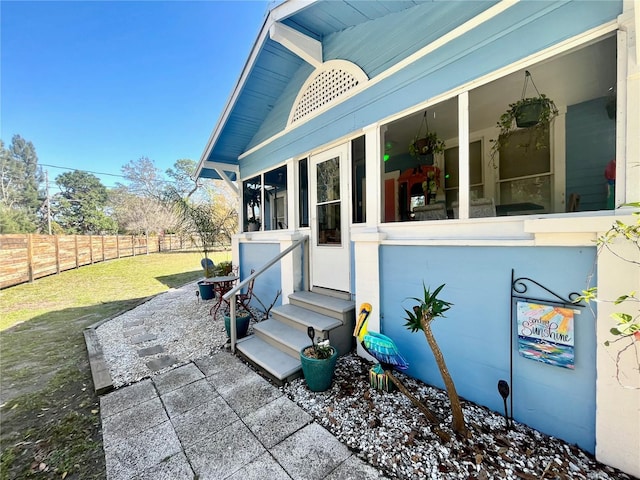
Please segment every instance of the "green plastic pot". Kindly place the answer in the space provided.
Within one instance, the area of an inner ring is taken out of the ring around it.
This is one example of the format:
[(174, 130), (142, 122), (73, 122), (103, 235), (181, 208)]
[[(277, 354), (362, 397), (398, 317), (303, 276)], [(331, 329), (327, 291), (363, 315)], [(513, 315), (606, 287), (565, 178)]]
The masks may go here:
[[(237, 339), (242, 338), (247, 335), (248, 330), (251, 318), (249, 312), (244, 314), (236, 314), (236, 329)], [(228, 339), (230, 336), (230, 316), (225, 314), (224, 316), (225, 328)]]
[(206, 281), (199, 281), (198, 284), (200, 296), (201, 300), (208, 300), (213, 299), (215, 295), (214, 292), (214, 287), (213, 283), (209, 283)]
[(305, 380), (310, 390), (316, 392), (326, 391), (330, 388), (333, 378), (338, 355), (337, 350), (333, 347), (333, 355), (327, 359), (317, 359), (308, 357), (303, 354), (304, 350), (312, 345), (310, 345), (300, 350), (300, 359)]
[(516, 113), (516, 123), (517, 127), (522, 128), (526, 128), (534, 126), (538, 124), (540, 116), (544, 107), (544, 103), (541, 101), (539, 102), (533, 102), (519, 107)]

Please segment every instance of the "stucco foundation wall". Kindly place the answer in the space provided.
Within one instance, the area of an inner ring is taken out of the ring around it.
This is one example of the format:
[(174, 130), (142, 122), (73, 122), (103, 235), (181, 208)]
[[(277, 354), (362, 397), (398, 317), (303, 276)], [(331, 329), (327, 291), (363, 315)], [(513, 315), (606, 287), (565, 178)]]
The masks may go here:
[(616, 467), (628, 473), (640, 478), (640, 375), (637, 355), (639, 342), (622, 352), (624, 348), (630, 345), (630, 341), (618, 342), (605, 346), (604, 342), (615, 338), (609, 332), (616, 324), (609, 314), (616, 312), (625, 312), (634, 316), (638, 314), (638, 303), (628, 303), (616, 305), (609, 302), (632, 291), (640, 292), (640, 255), (637, 249), (628, 242), (616, 242), (612, 247), (618, 255), (636, 262), (625, 261), (604, 248), (598, 258), (598, 296), (603, 301), (598, 304), (597, 385), (596, 457), (602, 462)]
[[(252, 269), (258, 270), (280, 253), (280, 245), (277, 243), (267, 243), (249, 242), (249, 243), (239, 243), (239, 253), (241, 278), (243, 279), (250, 275)], [(254, 295), (268, 308), (274, 300), (278, 291), (281, 287), (281, 268), (279, 263), (276, 263), (262, 274), (256, 278), (254, 286)], [(251, 303), (255, 308), (263, 309), (262, 305), (254, 298)], [(283, 297), (279, 297), (275, 305), (281, 305)]]
[[(586, 288), (588, 274), (593, 272), (596, 255), (595, 247), (473, 247), (381, 245), (380, 253), (381, 332), (392, 337), (410, 364), (409, 374), (433, 385), (444, 388), (432, 354), (422, 333), (411, 333), (404, 326), (405, 308), (410, 309), (415, 302), (409, 298), (422, 296), (424, 283), (433, 289), (444, 283), (441, 297), (454, 304), (446, 318), (436, 319), (433, 329), (459, 393), (463, 397), (499, 412), (503, 411), (502, 399), (496, 390), (499, 379), (508, 380), (512, 390), (514, 418), (543, 432), (576, 444), (592, 454), (595, 450), (596, 372), (596, 351), (595, 318), (590, 309), (584, 307), (575, 318), (575, 370), (557, 367), (520, 357), (517, 350), (517, 333), (514, 326), (514, 343), (511, 351), (511, 270), (515, 270), (515, 277), (530, 277), (563, 297)], [(531, 295), (540, 298), (551, 298), (537, 290), (530, 290)], [(510, 353), (513, 353), (513, 380), (510, 380)]]

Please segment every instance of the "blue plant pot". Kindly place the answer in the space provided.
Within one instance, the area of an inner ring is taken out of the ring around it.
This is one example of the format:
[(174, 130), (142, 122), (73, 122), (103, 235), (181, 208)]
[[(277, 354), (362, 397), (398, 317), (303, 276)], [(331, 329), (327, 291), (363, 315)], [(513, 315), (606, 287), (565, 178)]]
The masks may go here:
[(215, 295), (214, 290), (214, 285), (205, 281), (199, 281), (198, 284), (200, 296), (202, 300), (208, 300), (213, 299)]
[[(247, 334), (250, 322), (250, 314), (246, 314), (244, 315), (236, 315), (236, 328), (237, 338), (244, 338)], [(228, 338), (230, 338), (230, 316), (224, 315), (225, 328), (226, 332)]]
[(304, 377), (309, 389), (316, 392), (326, 391), (331, 387), (338, 355), (337, 350), (333, 347), (333, 355), (327, 359), (316, 359), (305, 356), (303, 352), (308, 347), (304, 347), (300, 352), (300, 358)]

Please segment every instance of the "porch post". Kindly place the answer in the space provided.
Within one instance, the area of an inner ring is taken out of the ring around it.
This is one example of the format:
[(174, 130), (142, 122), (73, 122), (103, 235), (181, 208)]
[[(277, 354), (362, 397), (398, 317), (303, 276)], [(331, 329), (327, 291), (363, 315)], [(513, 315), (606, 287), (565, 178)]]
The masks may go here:
[[(640, 424), (640, 374), (637, 369), (637, 359), (633, 347), (621, 352), (626, 343), (618, 342), (605, 346), (603, 342), (615, 340), (610, 331), (617, 323), (609, 316), (615, 312), (625, 312), (633, 316), (637, 313), (637, 307), (627, 302), (616, 305), (611, 301), (634, 290), (640, 292), (640, 278), (638, 274), (638, 265), (622, 259), (618, 255), (640, 263), (640, 255), (631, 242), (618, 239), (610, 247), (615, 253), (606, 248), (600, 251), (597, 261), (597, 278), (598, 297), (607, 301), (597, 303), (596, 342), (597, 357), (596, 402), (596, 458), (602, 462), (620, 469), (635, 476), (640, 475), (640, 432), (638, 428)], [(620, 220), (632, 222), (636, 220), (630, 216)]]
[[(356, 317), (360, 306), (364, 302), (370, 303), (372, 307), (372, 311), (369, 317), (368, 329), (372, 331), (380, 332), (380, 312), (381, 306), (379, 256), (380, 244), (386, 238), (386, 234), (375, 232), (370, 232), (369, 229), (363, 229), (360, 233), (352, 232), (352, 239), (354, 244), (355, 288)], [(373, 360), (362, 348), (359, 344), (357, 350), (360, 356)]]
[[(281, 288), (282, 292), (281, 297), (282, 304), (289, 304), (289, 295), (294, 292), (304, 290), (305, 288), (304, 280), (305, 270), (303, 263), (309, 255), (302, 250), (308, 248), (308, 243), (304, 242), (300, 247), (295, 249), (283, 257), (280, 262), (281, 270)], [(296, 241), (303, 237), (299, 232), (285, 237), (281, 237), (279, 241), (280, 245), (280, 252), (284, 251)]]

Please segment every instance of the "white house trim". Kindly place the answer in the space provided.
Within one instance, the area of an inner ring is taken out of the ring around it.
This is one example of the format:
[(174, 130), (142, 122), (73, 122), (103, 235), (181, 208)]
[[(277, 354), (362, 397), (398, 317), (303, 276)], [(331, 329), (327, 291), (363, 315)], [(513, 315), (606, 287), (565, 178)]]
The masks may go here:
[(368, 80), (366, 73), (354, 63), (344, 60), (331, 60), (319, 65), (316, 69), (308, 78), (300, 89), (291, 109), (287, 123), (287, 128), (303, 123), (345, 100), (363, 89)]
[[(583, 46), (617, 30), (619, 25), (617, 21), (611, 21), (575, 36), (563, 42), (553, 45), (546, 49), (531, 55), (511, 64), (441, 94), (428, 99), (414, 106), (380, 120), (377, 124), (384, 124), (399, 119), (456, 96), (465, 91), (469, 91), (473, 89), (484, 85), (523, 69), (531, 65)], [(451, 41), (475, 27), (517, 3), (517, 0), (512, 2), (503, 2), (493, 7), (482, 14), (459, 27), (455, 31), (466, 26), (466, 29), (447, 41)], [(289, 133), (296, 125), (292, 125), (251, 148), (238, 157), (242, 159), (266, 146)], [(369, 81), (361, 89), (367, 89), (401, 69), (405, 67), (405, 59)], [(469, 24), (483, 16), (483, 21), (470, 27)], [(423, 56), (429, 53), (430, 44), (418, 52), (424, 52)], [(495, 12), (493, 11), (500, 6), (504, 6), (502, 10)], [(490, 12), (494, 13), (490, 17), (484, 18)], [(507, 8), (502, 4), (508, 4)]]
[(270, 26), (269, 33), (271, 39), (279, 43), (302, 59), (316, 68), (320, 68), (323, 62), (322, 43), (296, 30), (281, 23), (277, 22)]

